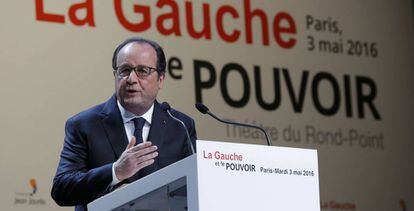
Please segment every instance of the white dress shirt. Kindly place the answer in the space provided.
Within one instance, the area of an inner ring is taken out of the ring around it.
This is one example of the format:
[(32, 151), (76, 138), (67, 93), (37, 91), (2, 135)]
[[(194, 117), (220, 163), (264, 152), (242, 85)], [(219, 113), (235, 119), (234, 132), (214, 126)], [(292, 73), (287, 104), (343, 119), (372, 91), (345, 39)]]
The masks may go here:
[[(154, 108), (154, 104), (152, 104), (152, 105), (148, 111), (141, 116), (138, 116), (128, 111), (121, 105), (119, 101), (117, 101), (117, 104), (120, 111), (124, 126), (128, 141), (130, 142), (135, 130), (135, 128), (134, 124), (132, 120), (135, 118), (140, 117), (144, 118), (146, 121), (143, 127), (142, 138), (145, 143), (148, 139), (149, 132), (150, 130), (152, 117)], [(114, 166), (113, 164), (112, 169), (112, 177), (113, 179), (111, 185), (115, 185), (120, 182), (116, 176)]]

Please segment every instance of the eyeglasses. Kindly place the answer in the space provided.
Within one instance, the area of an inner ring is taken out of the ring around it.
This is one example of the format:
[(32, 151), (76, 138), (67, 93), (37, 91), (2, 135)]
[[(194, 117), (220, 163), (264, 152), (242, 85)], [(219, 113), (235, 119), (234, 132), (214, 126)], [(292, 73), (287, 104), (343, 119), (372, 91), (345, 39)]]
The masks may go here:
[(117, 68), (114, 72), (119, 78), (124, 78), (129, 77), (132, 71), (134, 71), (139, 78), (144, 78), (148, 77), (151, 73), (157, 71), (157, 68), (150, 67), (143, 65), (139, 65), (135, 67), (125, 66), (121, 66)]

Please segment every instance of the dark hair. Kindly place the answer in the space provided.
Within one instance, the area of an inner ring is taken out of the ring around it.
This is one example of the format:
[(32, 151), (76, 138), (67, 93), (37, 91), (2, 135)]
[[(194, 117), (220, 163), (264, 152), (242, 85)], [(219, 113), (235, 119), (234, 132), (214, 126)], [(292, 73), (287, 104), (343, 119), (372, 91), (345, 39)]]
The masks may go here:
[(118, 45), (113, 54), (112, 61), (112, 67), (115, 71), (117, 67), (117, 57), (118, 55), (120, 50), (126, 45), (130, 43), (144, 43), (148, 44), (153, 47), (156, 52), (157, 56), (157, 71), (162, 74), (164, 74), (166, 69), (166, 60), (164, 52), (161, 46), (157, 43), (153, 41), (144, 38), (138, 37), (132, 37), (127, 39), (120, 44)]

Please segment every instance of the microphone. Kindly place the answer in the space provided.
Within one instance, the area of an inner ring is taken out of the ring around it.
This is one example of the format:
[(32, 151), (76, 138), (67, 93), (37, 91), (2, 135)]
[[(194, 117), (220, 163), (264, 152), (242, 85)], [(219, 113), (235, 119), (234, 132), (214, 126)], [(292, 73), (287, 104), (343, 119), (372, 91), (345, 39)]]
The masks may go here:
[(204, 114), (208, 114), (209, 115), (215, 119), (223, 123), (228, 124), (236, 125), (246, 127), (254, 128), (259, 130), (263, 132), (265, 135), (267, 143), (268, 146), (272, 146), (270, 137), (268, 135), (266, 131), (261, 127), (251, 124), (240, 123), (238, 122), (229, 121), (221, 119), (209, 111), (209, 110), (204, 104), (200, 103), (196, 103), (195, 106), (197, 109), (199, 111)]
[(190, 136), (188, 132), (188, 130), (184, 123), (179, 119), (175, 117), (171, 114), (171, 109), (170, 105), (166, 102), (163, 102), (161, 105), (161, 107), (164, 111), (168, 113), (170, 117), (174, 119), (174, 120), (178, 122), (183, 126), (186, 133), (187, 139), (187, 144), (189, 147), (191, 154), (195, 154), (194, 146), (193, 145)]

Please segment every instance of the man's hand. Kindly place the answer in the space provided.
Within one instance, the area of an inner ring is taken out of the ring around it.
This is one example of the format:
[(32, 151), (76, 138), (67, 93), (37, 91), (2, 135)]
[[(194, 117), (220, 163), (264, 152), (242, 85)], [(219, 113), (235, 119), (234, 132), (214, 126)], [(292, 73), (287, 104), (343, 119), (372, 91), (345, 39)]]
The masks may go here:
[(115, 174), (118, 180), (121, 181), (128, 178), (132, 176), (141, 169), (154, 163), (154, 158), (158, 156), (157, 147), (150, 142), (146, 142), (139, 144), (135, 147), (136, 140), (134, 136), (133, 136), (126, 149), (121, 155), (119, 159), (114, 163)]

